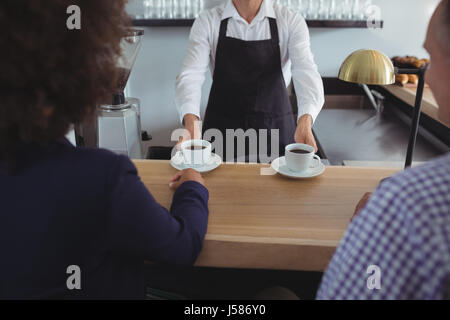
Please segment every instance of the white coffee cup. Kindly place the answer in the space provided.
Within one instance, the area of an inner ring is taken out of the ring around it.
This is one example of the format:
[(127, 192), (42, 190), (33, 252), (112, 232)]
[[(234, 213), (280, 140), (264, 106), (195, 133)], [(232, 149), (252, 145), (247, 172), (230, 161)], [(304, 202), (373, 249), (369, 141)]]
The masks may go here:
[(211, 156), (211, 143), (205, 140), (195, 139), (197, 140), (189, 140), (182, 142), (180, 146), (185, 162), (185, 164), (193, 166), (200, 166), (206, 163), (210, 160)]
[[(311, 146), (306, 144), (294, 143), (286, 146), (285, 151), (285, 155), (286, 163), (289, 169), (296, 172), (302, 172), (307, 170), (311, 168), (317, 168), (320, 164), (321, 158), (314, 154), (314, 148)], [(311, 164), (313, 159), (317, 160), (315, 164), (312, 167)], [(297, 153), (293, 150), (301, 150), (305, 153)]]

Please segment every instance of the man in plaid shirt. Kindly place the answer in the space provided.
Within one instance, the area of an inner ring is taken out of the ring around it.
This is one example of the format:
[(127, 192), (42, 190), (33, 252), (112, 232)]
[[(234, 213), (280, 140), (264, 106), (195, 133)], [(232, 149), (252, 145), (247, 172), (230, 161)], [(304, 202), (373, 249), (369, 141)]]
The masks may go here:
[[(416, 168), (407, 170), (382, 183), (352, 222), (333, 257), (325, 273), (316, 299), (450, 299), (450, 154), (447, 155)], [(443, 0), (435, 11), (430, 23), (425, 46), (431, 57), (431, 64), (427, 74), (427, 81), (431, 88), (439, 105), (439, 117), (444, 122), (450, 125), (450, 91), (448, 87), (450, 83), (450, 9), (449, 0)]]

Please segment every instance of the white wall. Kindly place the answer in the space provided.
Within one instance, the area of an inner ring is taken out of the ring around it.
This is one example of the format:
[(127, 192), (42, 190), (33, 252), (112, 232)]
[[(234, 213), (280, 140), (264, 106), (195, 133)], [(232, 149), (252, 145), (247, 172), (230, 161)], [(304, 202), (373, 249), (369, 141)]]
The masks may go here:
[[(373, 3), (381, 9), (381, 17), (384, 21), (384, 28), (379, 30), (359, 29), (310, 29), (311, 44), (321, 75), (325, 77), (335, 77), (341, 63), (352, 51), (363, 48), (372, 48), (380, 50), (389, 56), (400, 55), (416, 55), (422, 58), (428, 56), (422, 46), (425, 38), (428, 21), (440, 0), (374, 0)], [(139, 98), (142, 104), (142, 116), (143, 128), (148, 131), (153, 137), (152, 145), (173, 145), (170, 141), (170, 133), (180, 126), (174, 102), (174, 87), (175, 79), (181, 67), (188, 43), (189, 28), (163, 27), (165, 28), (145, 28), (144, 42), (134, 69), (131, 75), (128, 90), (131, 96)], [(209, 74), (204, 84), (202, 105), (203, 111), (206, 105), (211, 81)]]

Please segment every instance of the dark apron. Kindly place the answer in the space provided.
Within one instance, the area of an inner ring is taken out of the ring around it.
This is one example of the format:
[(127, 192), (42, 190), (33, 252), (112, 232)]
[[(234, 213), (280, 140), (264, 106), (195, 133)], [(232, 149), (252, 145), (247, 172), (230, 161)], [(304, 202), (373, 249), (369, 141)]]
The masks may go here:
[[(236, 159), (236, 140), (235, 143), (235, 158), (226, 157), (226, 129), (257, 129), (268, 129), (267, 138), (268, 151), (267, 155), (271, 155), (270, 141), (271, 141), (270, 129), (279, 129), (279, 155), (284, 155), (285, 146), (294, 142), (294, 136), (296, 127), (291, 105), (282, 73), (278, 31), (276, 19), (269, 18), (271, 34), (271, 39), (259, 41), (248, 41), (227, 37), (228, 18), (221, 22), (212, 87), (203, 125), (203, 133), (210, 128), (215, 128), (222, 132), (224, 144), (222, 156), (224, 160), (234, 160), (243, 161), (243, 159)], [(249, 146), (247, 140), (246, 144), (245, 161), (249, 160)], [(260, 154), (259, 145), (259, 133), (257, 137), (258, 143), (258, 155)], [(260, 162), (259, 155), (256, 160)]]

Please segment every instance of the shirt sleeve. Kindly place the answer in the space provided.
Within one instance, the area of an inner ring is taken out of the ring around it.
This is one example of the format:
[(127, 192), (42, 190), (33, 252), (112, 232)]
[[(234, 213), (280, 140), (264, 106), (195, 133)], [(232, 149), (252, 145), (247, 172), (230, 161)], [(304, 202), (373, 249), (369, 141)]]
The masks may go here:
[(206, 232), (208, 216), (208, 192), (206, 188), (197, 182), (191, 181), (186, 182), (179, 187), (174, 194), (170, 212), (158, 204), (138, 176), (136, 168), (127, 157), (119, 156), (117, 166), (111, 174), (113, 178), (109, 183), (111, 188), (108, 214), (109, 222), (108, 232), (111, 251), (123, 254), (135, 256), (150, 261), (186, 265), (192, 265), (199, 255)]
[(437, 230), (433, 230), (429, 206), (430, 198), (421, 196), (423, 192), (417, 182), (408, 181), (401, 175), (397, 178), (392, 178), (386, 181), (374, 192), (366, 206), (352, 222), (349, 226), (330, 263), (324, 275), (316, 299), (349, 299), (353, 300), (364, 299), (400, 300), (407, 299), (433, 299), (439, 296), (436, 292), (441, 285), (442, 275), (437, 274), (443, 270), (436, 267), (445, 264), (442, 258), (446, 256), (445, 252), (439, 252), (443, 242), (439, 237), (441, 233)]
[(205, 73), (207, 72), (210, 60), (211, 47), (208, 30), (212, 29), (210, 28), (206, 13), (202, 13), (195, 21), (191, 29), (187, 54), (184, 60), (182, 68), (176, 79), (176, 105), (179, 113), (181, 124), (185, 115), (190, 113), (195, 115), (200, 119), (201, 90), (205, 79)]
[(322, 108), (324, 103), (324, 93), (323, 82), (314, 59), (310, 46), (310, 40), (309, 31), (305, 20), (299, 13), (292, 13), (288, 19), (289, 40), (288, 47), (288, 51), (292, 66), (292, 74), (294, 86), (296, 92), (298, 108), (298, 118), (306, 114), (310, 114), (314, 122)]

